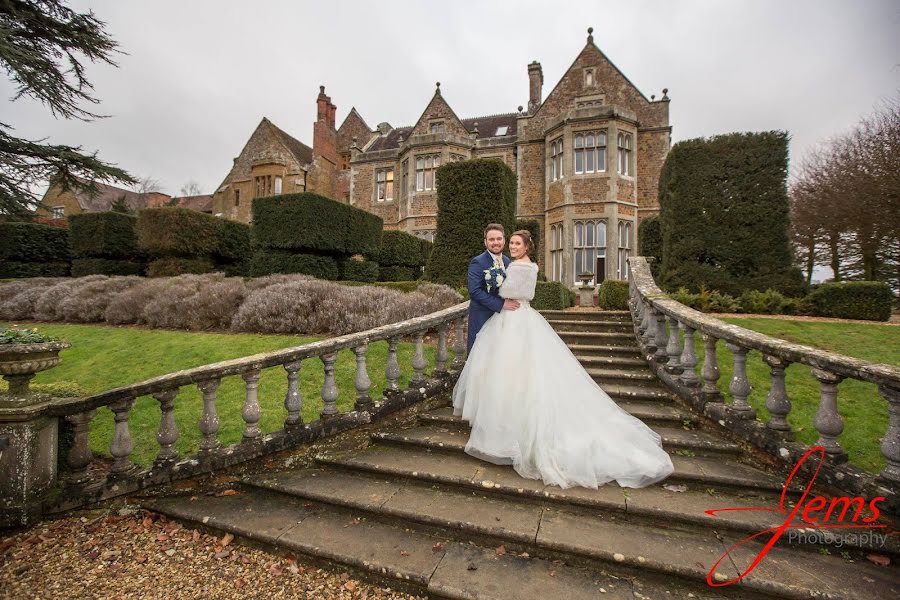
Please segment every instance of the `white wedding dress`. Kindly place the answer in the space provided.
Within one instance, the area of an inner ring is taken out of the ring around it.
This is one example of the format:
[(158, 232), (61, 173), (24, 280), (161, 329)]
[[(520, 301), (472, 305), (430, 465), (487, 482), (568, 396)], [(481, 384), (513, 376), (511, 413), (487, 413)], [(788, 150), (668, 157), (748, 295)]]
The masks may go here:
[(596, 383), (542, 315), (528, 305), (534, 294), (538, 266), (529, 262), (513, 262), (507, 269), (507, 277), (500, 289), (501, 297), (519, 300), (522, 306), (515, 311), (505, 310), (492, 316), (477, 335), (474, 345), (453, 391), (453, 412), (471, 424), (471, 434), (465, 450), (469, 455), (497, 464), (512, 465), (521, 476), (566, 488), (573, 486), (596, 488), (613, 480), (623, 487), (644, 487), (668, 477), (674, 470), (670, 456), (662, 449), (660, 435), (621, 408)]

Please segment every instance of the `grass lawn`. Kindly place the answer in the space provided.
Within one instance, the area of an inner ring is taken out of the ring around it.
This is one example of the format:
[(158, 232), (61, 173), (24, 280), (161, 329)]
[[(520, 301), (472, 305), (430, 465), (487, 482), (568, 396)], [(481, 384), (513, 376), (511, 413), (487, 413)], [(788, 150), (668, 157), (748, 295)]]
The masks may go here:
[[(220, 361), (310, 343), (320, 338), (250, 334), (200, 333), (91, 325), (37, 324), (39, 330), (70, 342), (73, 346), (61, 354), (62, 361), (58, 367), (38, 374), (34, 383), (75, 382), (91, 394), (139, 382), (152, 377)], [(160, 412), (158, 402), (151, 397), (139, 397), (130, 414), (129, 425), (134, 443), (133, 460), (140, 465), (151, 464), (159, 448), (155, 436), (159, 426)], [(217, 407), (220, 423), (218, 437), (223, 444), (235, 443), (241, 439), (244, 423), (241, 417), (245, 387), (241, 377), (224, 378), (218, 390)], [(286, 413), (283, 403), (287, 388), (286, 371), (280, 367), (263, 370), (259, 385), (259, 400), (262, 411), (260, 423), (263, 433), (282, 429)], [(175, 418), (180, 434), (176, 447), (183, 455), (195, 452), (202, 437), (197, 425), (202, 413), (201, 395), (195, 386), (183, 387), (175, 401)], [(307, 422), (317, 419), (323, 405), (320, 395), (324, 377), (323, 364), (319, 359), (308, 359), (303, 362), (300, 379), (303, 402), (302, 418)], [(339, 353), (335, 373), (340, 395), (337, 406), (341, 412), (351, 411), (356, 395), (354, 384), (356, 369), (355, 355), (349, 350)], [(368, 374), (373, 383), (369, 394), (374, 398), (380, 397), (386, 381), (387, 342), (370, 344), (367, 356)], [(95, 454), (108, 455), (113, 431), (112, 411), (103, 407), (92, 422), (90, 445)], [(412, 373), (411, 363), (416, 345), (406, 342), (398, 347), (398, 359), (401, 369), (401, 385), (406, 386)], [(425, 345), (429, 373), (433, 367), (435, 347)]]
[[(760, 318), (724, 317), (723, 321), (778, 338), (874, 362), (900, 366), (900, 327), (883, 324), (844, 323)], [(871, 472), (879, 472), (886, 463), (878, 446), (888, 427), (888, 404), (873, 384), (847, 379), (838, 385), (838, 411), (844, 419), (844, 430), (837, 440), (848, 453), (852, 463)], [(787, 420), (796, 432), (798, 440), (810, 446), (819, 438), (813, 423), (819, 402), (820, 386), (808, 366), (793, 364), (786, 370), (786, 386), (792, 407)], [(747, 402), (756, 409), (758, 417), (766, 423), (770, 414), (764, 407), (770, 384), (770, 370), (756, 350), (748, 353), (747, 370), (752, 390)], [(720, 372), (719, 387), (729, 403), (733, 400), (728, 388), (733, 372), (733, 356), (721, 341), (716, 348)], [(697, 371), (699, 377), (704, 353), (702, 340), (696, 335), (695, 342), (699, 359)]]

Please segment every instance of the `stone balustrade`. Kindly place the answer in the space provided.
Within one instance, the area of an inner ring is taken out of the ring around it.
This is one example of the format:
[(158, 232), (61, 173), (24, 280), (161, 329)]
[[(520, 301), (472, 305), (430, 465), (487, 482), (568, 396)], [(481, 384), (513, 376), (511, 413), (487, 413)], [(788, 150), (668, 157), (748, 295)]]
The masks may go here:
[[(10, 399), (0, 403), (0, 439), (9, 458), (9, 446), (24, 448), (18, 455), (31, 457), (39, 467), (7, 465), (0, 454), (0, 469), (8, 466), (9, 481), (0, 488), (0, 526), (25, 523), (43, 513), (55, 512), (155, 485), (219, 469), (354, 428), (426, 398), (447, 392), (464, 363), (466, 343), (464, 329), (468, 302), (418, 318), (300, 346), (184, 370), (87, 397)], [(152, 465), (143, 469), (130, 460), (134, 448), (128, 419), (137, 399), (148, 395), (159, 403), (160, 417), (156, 439), (160, 448)], [(224, 379), (241, 378), (245, 392), (241, 416), (244, 424), (241, 442), (225, 447), (218, 438), (220, 419), (216, 393)], [(282, 429), (265, 435), (260, 428), (259, 380), (266, 369), (278, 369), (288, 381), (283, 404), (287, 414)], [(174, 417), (182, 390), (195, 386), (202, 397), (202, 415), (197, 425), (202, 436), (196, 454), (181, 457), (175, 447), (181, 435)], [(91, 422), (103, 406), (113, 411), (114, 429), (109, 451), (113, 460), (107, 469), (94, 469), (88, 441)], [(317, 361), (324, 374), (320, 395), (323, 407), (317, 420), (305, 424), (302, 418), (301, 367), (305, 361)], [(355, 356), (356, 372), (353, 384), (356, 398), (352, 411), (341, 414), (337, 402), (340, 391), (334, 374), (338, 352), (350, 350)], [(56, 476), (58, 418), (70, 423), (73, 439), (65, 458), (68, 470), (60, 482)], [(411, 339), (416, 342), (409, 389), (401, 390), (397, 351), (401, 340)], [(370, 344), (384, 340), (389, 350), (385, 364), (373, 365), (366, 360)], [(387, 380), (382, 399), (372, 399), (370, 369), (383, 369)], [(435, 364), (429, 376), (424, 346), (426, 334), (436, 333)], [(449, 364), (448, 339), (451, 328), (454, 332), (453, 361)]]
[[(818, 435), (815, 445), (823, 447), (827, 456), (818, 479), (855, 494), (885, 497), (896, 513), (900, 494), (900, 369), (890, 365), (873, 363), (778, 339), (731, 324), (690, 308), (670, 298), (656, 285), (646, 257), (634, 257), (629, 260), (629, 303), (637, 339), (644, 355), (658, 376), (677, 395), (748, 442), (792, 466), (809, 448), (795, 441), (788, 419), (791, 410), (790, 391), (785, 384), (785, 371), (792, 365), (807, 366), (821, 386), (818, 409), (812, 424)], [(879, 446), (887, 464), (877, 476), (847, 464), (847, 454), (838, 441), (845, 424), (839, 410), (838, 384), (847, 378), (875, 384), (888, 409), (890, 421)], [(759, 352), (770, 371), (765, 406), (772, 418), (763, 424), (747, 401), (752, 388), (747, 373), (748, 354), (752, 351)], [(733, 375), (728, 387), (733, 402), (726, 403), (717, 383), (720, 376), (716, 349), (720, 340), (733, 356)], [(696, 370), (695, 336), (698, 332), (704, 346), (704, 356), (699, 375)], [(806, 462), (805, 466), (813, 470), (815, 465)]]

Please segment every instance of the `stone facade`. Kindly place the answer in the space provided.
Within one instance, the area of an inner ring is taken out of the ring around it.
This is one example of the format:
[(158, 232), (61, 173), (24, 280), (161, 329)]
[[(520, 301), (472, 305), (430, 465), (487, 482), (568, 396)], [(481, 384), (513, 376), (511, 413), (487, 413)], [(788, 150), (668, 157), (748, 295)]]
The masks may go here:
[[(437, 211), (434, 172), (441, 163), (477, 158), (502, 160), (518, 174), (517, 217), (541, 223), (541, 243), (536, 256), (546, 277), (573, 286), (582, 272), (598, 273), (595, 279), (627, 279), (626, 256), (636, 254), (639, 219), (658, 212), (657, 187), (661, 168), (670, 146), (669, 99), (665, 89), (660, 100), (645, 97), (594, 44), (590, 29), (586, 45), (547, 97), (543, 99), (543, 67), (536, 60), (527, 66), (529, 93), (527, 108), (508, 113), (461, 119), (444, 98), (439, 82), (429, 103), (413, 126), (397, 127), (382, 122), (373, 130), (354, 107), (339, 128), (335, 128), (335, 106), (320, 87), (313, 148), (306, 147), (263, 119), (215, 196), (214, 213), (249, 221), (249, 199), (274, 192), (269, 188), (253, 186), (257, 176), (282, 176), (281, 193), (309, 190), (358, 207), (384, 218), (386, 229), (400, 229), (429, 240), (434, 238)], [(239, 207), (230, 205), (235, 188), (248, 201)]]
[[(70, 216), (83, 213), (109, 211), (117, 200), (123, 199), (133, 212), (143, 208), (149, 208), (167, 205), (172, 201), (172, 197), (166, 194), (158, 192), (141, 193), (106, 184), (95, 182), (96, 194), (90, 195), (87, 191), (72, 189), (63, 190), (60, 184), (52, 182), (40, 201), (42, 205), (34, 212), (40, 218), (64, 219)], [(83, 184), (88, 185), (88, 180), (80, 180)]]

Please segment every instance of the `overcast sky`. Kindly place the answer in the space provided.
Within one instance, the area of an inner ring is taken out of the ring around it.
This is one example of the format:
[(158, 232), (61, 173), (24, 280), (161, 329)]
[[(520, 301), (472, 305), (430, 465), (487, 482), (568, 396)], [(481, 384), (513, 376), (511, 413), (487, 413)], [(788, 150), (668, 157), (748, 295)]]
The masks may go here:
[[(527, 63), (536, 59), (543, 65), (545, 98), (586, 43), (586, 28), (593, 25), (595, 43), (647, 97), (668, 87), (673, 141), (727, 132), (784, 129), (790, 132), (792, 163), (815, 144), (845, 130), (900, 89), (900, 3), (896, 1), (777, 0), (562, 2), (509, 1), (340, 1), (108, 0), (71, 3), (78, 10), (92, 9), (124, 51), (116, 68), (98, 64), (87, 70), (106, 119), (90, 123), (56, 120), (39, 104), (26, 100), (5, 103), (2, 120), (14, 126), (18, 135), (81, 146), (137, 175), (159, 179), (163, 191), (175, 195), (188, 180), (198, 181), (204, 193), (214, 192), (263, 115), (311, 147), (317, 88), (322, 84), (338, 108), (338, 125), (354, 105), (372, 128), (384, 120), (395, 126), (413, 125), (433, 94), (435, 81), (440, 81), (443, 95), (461, 118), (512, 111), (528, 99)], [(0, 93), (10, 99), (14, 88), (2, 77)]]

